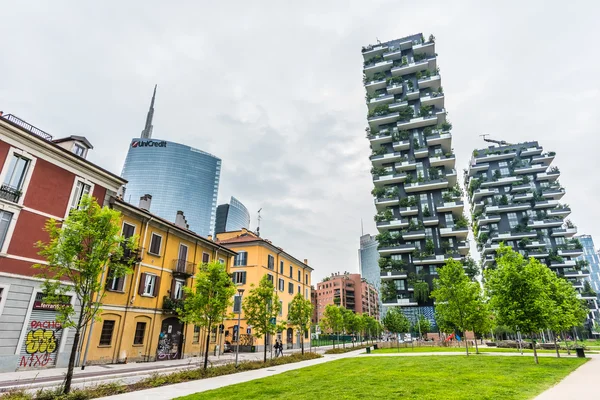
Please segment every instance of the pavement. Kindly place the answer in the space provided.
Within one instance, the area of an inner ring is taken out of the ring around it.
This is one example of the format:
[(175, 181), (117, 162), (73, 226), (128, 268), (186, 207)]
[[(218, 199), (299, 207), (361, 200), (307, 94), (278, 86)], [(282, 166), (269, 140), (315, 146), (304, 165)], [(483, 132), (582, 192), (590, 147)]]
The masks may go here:
[(600, 355), (587, 355), (591, 359), (574, 371), (556, 385), (547, 390), (533, 400), (554, 400), (577, 399), (596, 399), (600, 398), (600, 384), (596, 380), (600, 375)]

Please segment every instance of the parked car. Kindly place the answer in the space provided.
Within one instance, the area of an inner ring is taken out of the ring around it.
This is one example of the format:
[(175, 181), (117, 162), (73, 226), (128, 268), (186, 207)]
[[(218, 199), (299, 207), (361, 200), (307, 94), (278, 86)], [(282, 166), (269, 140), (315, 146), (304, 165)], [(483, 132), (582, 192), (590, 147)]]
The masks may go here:
[(224, 343), (223, 352), (225, 353), (232, 352), (232, 347), (230, 342), (229, 341), (225, 341)]

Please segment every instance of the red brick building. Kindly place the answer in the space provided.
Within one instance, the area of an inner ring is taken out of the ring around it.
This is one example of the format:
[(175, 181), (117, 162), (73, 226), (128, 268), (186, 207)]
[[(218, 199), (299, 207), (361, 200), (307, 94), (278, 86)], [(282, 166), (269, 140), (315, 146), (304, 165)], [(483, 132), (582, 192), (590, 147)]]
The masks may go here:
[(330, 304), (334, 304), (342, 306), (356, 313), (362, 313), (367, 314), (379, 320), (380, 316), (378, 298), (378, 293), (375, 287), (362, 278), (360, 274), (352, 274), (345, 272), (344, 274), (336, 273), (326, 278), (321, 282), (317, 284), (317, 288), (313, 291), (316, 295), (312, 298), (314, 311), (313, 322), (318, 323), (321, 319), (326, 306)]
[(37, 322), (53, 321), (54, 312), (40, 308), (41, 280), (33, 276), (40, 273), (31, 266), (46, 263), (39, 255), (35, 243), (40, 240), (47, 241), (49, 236), (42, 230), (49, 217), (61, 221), (67, 216), (71, 208), (77, 207), (83, 194), (91, 194), (102, 204), (107, 204), (108, 197), (117, 193), (125, 182), (121, 177), (109, 172), (86, 160), (87, 153), (93, 147), (84, 137), (76, 136), (55, 140), (46, 132), (10, 114), (0, 117), (0, 338), (0, 371), (13, 371), (17, 368), (63, 366), (68, 362), (68, 350), (72, 339), (69, 329), (57, 329), (53, 334), (58, 348), (51, 354), (35, 357), (25, 345), (25, 338), (35, 326), (54, 326), (50, 323), (41, 325)]

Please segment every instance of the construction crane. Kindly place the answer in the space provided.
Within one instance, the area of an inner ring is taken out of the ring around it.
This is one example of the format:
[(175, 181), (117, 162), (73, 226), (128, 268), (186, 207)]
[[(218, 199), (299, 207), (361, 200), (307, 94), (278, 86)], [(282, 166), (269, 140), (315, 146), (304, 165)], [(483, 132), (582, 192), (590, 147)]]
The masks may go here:
[(512, 145), (512, 144), (502, 140), (502, 141), (495, 140), (491, 139), (488, 139), (485, 137), (490, 135), (488, 134), (482, 134), (478, 136), (480, 136), (482, 137), (484, 141), (501, 145)]

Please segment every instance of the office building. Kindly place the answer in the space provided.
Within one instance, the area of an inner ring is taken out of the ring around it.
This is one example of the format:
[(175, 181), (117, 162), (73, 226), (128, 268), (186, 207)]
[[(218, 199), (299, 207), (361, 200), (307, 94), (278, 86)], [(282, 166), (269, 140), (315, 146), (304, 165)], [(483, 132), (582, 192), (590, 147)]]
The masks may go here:
[(429, 296), (437, 269), (451, 258), (462, 262), (470, 249), (467, 242), (468, 224), (463, 215), (462, 189), (458, 186), (452, 142), (451, 124), (446, 118), (445, 101), (433, 35), (426, 42), (422, 34), (418, 34), (365, 47), (361, 51), (364, 59), (364, 83), (368, 113), (367, 137), (372, 150), (371, 160), (377, 223), (381, 274), (381, 294), (383, 307), (399, 306), (412, 321), (422, 314), (435, 326), (433, 303)]
[(215, 234), (231, 231), (237, 231), (243, 229), (250, 229), (250, 215), (246, 207), (238, 200), (232, 196), (230, 200), (229, 204), (222, 204), (218, 206), (216, 211)]
[[(582, 245), (583, 249), (583, 255), (576, 258), (576, 262), (586, 261), (588, 265), (581, 265), (588, 268), (590, 274), (588, 278), (592, 290), (597, 296), (600, 292), (600, 256), (595, 248), (592, 236), (583, 234), (585, 235), (576, 236)], [(600, 316), (597, 310), (594, 314), (594, 319), (598, 320)], [(598, 302), (598, 297), (596, 297), (596, 305)]]
[(154, 95), (141, 138), (134, 138), (131, 142), (121, 175), (128, 181), (123, 199), (134, 204), (143, 196), (149, 193), (152, 197), (152, 213), (173, 222), (179, 210), (186, 215), (190, 230), (204, 236), (212, 235), (214, 231), (216, 207), (221, 167), (221, 160), (210, 154), (183, 144), (152, 138), (152, 117), (154, 113)]
[[(380, 288), (381, 286), (381, 270), (378, 261), (380, 257), (378, 250), (378, 243), (374, 236), (368, 234), (360, 236), (359, 261), (359, 269), (361, 277), (364, 279), (376, 289), (378, 294), (381, 294)], [(381, 298), (380, 295), (378, 300), (381, 317), (386, 313), (382, 306)]]

